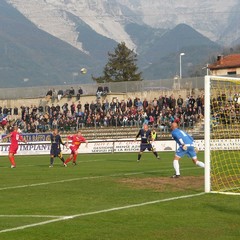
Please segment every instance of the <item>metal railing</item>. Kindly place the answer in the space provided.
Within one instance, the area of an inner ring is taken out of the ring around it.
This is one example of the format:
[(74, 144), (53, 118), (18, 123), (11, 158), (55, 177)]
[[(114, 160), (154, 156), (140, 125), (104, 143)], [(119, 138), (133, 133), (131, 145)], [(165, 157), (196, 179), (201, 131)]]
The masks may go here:
[[(177, 90), (184, 89), (188, 89), (192, 92), (192, 89), (204, 89), (204, 77), (197, 77), (195, 78), (186, 78), (178, 79), (180, 78), (170, 79), (151, 80), (137, 81), (115, 82), (99, 84), (103, 86), (107, 86), (111, 92), (139, 92), (153, 90), (170, 90), (174, 89)], [(0, 88), (0, 99), (14, 99), (35, 98), (44, 97), (49, 89), (55, 89), (56, 91), (61, 90), (65, 91), (73, 87), (76, 93), (80, 86), (83, 90), (84, 94), (95, 94), (98, 86), (96, 82), (89, 84), (84, 84), (78, 83), (80, 84), (63, 85), (30, 87), (6, 88)]]

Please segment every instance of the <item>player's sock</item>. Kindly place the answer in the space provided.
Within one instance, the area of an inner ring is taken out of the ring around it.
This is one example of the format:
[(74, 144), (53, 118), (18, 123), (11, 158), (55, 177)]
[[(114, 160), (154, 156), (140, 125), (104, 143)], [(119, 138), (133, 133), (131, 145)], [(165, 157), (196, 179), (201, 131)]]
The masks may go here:
[(66, 164), (72, 160), (72, 158), (67, 158), (64, 163)]
[(12, 166), (16, 166), (14, 156), (10, 156), (9, 159), (10, 161)]
[(173, 162), (173, 166), (175, 170), (175, 174), (178, 175), (180, 175), (180, 171), (179, 162), (178, 160), (174, 160)]
[(138, 154), (138, 161), (140, 161), (142, 154)]
[(75, 164), (76, 166), (77, 155), (74, 155), (73, 158), (73, 164)]
[(205, 164), (204, 163), (200, 161), (196, 161), (196, 165), (203, 168), (205, 167)]
[(64, 164), (65, 161), (63, 157), (61, 158), (60, 159)]
[(160, 158), (159, 157), (157, 152), (153, 152), (153, 154), (154, 154), (156, 158)]
[(50, 159), (50, 165), (53, 165), (54, 159), (52, 156)]

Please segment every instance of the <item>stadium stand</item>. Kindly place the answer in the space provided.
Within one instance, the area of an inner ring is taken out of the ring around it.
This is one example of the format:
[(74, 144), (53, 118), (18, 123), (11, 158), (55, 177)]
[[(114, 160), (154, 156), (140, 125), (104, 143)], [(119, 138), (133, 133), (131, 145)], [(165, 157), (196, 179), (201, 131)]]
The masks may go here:
[[(106, 95), (97, 98), (95, 94), (81, 94), (81, 99), (79, 99), (78, 92), (70, 94), (66, 91), (60, 99), (56, 97), (12, 100), (7, 102), (8, 107), (4, 106), (5, 102), (0, 100), (0, 114), (4, 120), (0, 122), (2, 131), (9, 131), (9, 127), (14, 124), (17, 124), (23, 133), (48, 132), (57, 127), (63, 134), (73, 132), (77, 129), (81, 128), (85, 136), (90, 139), (123, 138), (131, 138), (136, 136), (137, 129), (141, 127), (143, 123), (148, 123), (151, 127), (156, 129), (160, 138), (169, 138), (170, 126), (171, 122), (178, 120), (182, 128), (188, 129), (196, 135), (201, 133), (201, 123), (203, 116), (203, 110), (204, 106), (203, 95), (200, 94), (196, 97), (190, 95), (185, 91), (157, 91), (140, 92), (135, 92), (130, 94), (124, 93), (110, 92)], [(180, 97), (188, 95), (186, 98)]]

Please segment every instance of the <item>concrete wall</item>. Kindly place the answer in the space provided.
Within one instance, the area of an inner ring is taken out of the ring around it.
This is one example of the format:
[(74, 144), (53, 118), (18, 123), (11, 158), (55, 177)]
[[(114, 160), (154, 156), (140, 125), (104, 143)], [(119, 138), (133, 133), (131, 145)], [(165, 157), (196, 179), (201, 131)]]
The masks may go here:
[[(173, 94), (177, 99), (180, 94), (184, 100), (185, 100), (188, 95), (192, 95), (196, 96), (203, 93), (201, 90), (194, 90), (194, 91), (184, 89), (186, 90), (154, 90), (138, 92), (120, 93), (109, 93), (106, 97), (101, 99), (103, 101), (104, 99), (108, 99), (109, 103), (113, 98), (118, 98), (119, 101), (124, 100), (125, 100), (129, 97), (133, 99), (136, 97), (141, 98), (139, 99), (144, 100), (145, 98), (149, 101), (153, 100), (155, 98), (159, 98), (160, 95), (166, 96), (165, 95), (169, 96)], [(73, 102), (77, 103), (78, 102), (75, 96), (71, 98), (73, 99), (69, 99), (65, 97), (63, 98), (59, 101), (56, 99), (47, 101), (46, 97), (21, 99), (9, 99), (1, 100), (0, 98), (0, 106), (3, 107), (11, 108), (25, 106), (29, 106), (33, 105), (40, 106), (44, 106), (49, 105), (50, 107), (53, 103), (55, 105), (59, 104), (61, 106), (67, 102), (70, 106)], [(83, 106), (86, 102), (91, 103), (92, 101), (96, 101), (96, 96), (94, 95), (82, 95), (80, 101)]]
[(240, 75), (240, 68), (226, 68), (228, 69), (223, 69), (211, 70), (211, 74), (213, 75), (220, 76), (226, 76), (233, 77), (230, 75), (228, 75), (228, 72), (232, 72), (236, 71), (236, 75)]
[[(162, 90), (183, 89), (203, 89), (204, 85), (204, 77), (197, 77), (195, 78), (171, 79), (148, 80), (140, 81), (113, 82), (101, 84), (103, 86), (108, 86), (112, 92), (121, 92), (128, 93), (141, 92), (153, 90)], [(27, 82), (25, 87), (17, 88), (0, 88), (0, 99), (8, 99), (39, 98), (43, 98), (46, 94), (49, 89), (55, 89), (56, 91), (61, 90), (65, 91), (73, 87), (77, 91), (81, 85), (81, 87), (85, 94), (89, 94), (95, 95), (98, 85), (94, 82), (88, 84), (76, 83), (69, 85), (48, 86), (32, 87), (27, 85)]]

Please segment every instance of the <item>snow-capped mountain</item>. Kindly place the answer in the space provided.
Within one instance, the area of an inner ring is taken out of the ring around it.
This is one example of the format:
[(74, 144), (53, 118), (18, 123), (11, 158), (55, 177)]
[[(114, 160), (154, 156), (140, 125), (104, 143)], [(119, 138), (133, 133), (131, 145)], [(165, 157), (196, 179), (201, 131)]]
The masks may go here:
[[(179, 53), (185, 52), (183, 68), (183, 76), (196, 76), (201, 74), (201, 70), (214, 56), (221, 54), (223, 46), (240, 43), (239, 20), (239, 4), (237, 0), (230, 0), (226, 2), (222, 0), (203, 1), (183, 0), (179, 1), (167, 0), (0, 0), (0, 82), (1, 86), (10, 87), (26, 85), (23, 79), (31, 79), (27, 83), (28, 85), (61, 84), (77, 82), (92, 82), (91, 76), (100, 76), (108, 58), (108, 52), (112, 52), (119, 42), (125, 42), (130, 49), (134, 49), (138, 55), (138, 67), (143, 74), (143, 78), (147, 80), (154, 79), (173, 78), (179, 71)], [(78, 72), (81, 67), (85, 67), (89, 70), (84, 76)]]
[(118, 42), (124, 41), (132, 49), (137, 49), (136, 43), (126, 31), (125, 25), (132, 22), (142, 25), (147, 25), (154, 28), (171, 29), (181, 23), (185, 23), (212, 40), (220, 43), (224, 45), (228, 45), (240, 38), (239, 15), (240, 5), (239, 0), (211, 0), (213, 1), (203, 0), (199, 1), (195, 0), (182, 0), (180, 1), (170, 0), (78, 0), (5, 0), (12, 5), (39, 28), (68, 43), (86, 53), (87, 53), (79, 40), (79, 36), (85, 32), (77, 32), (79, 21), (82, 21), (99, 34)]

